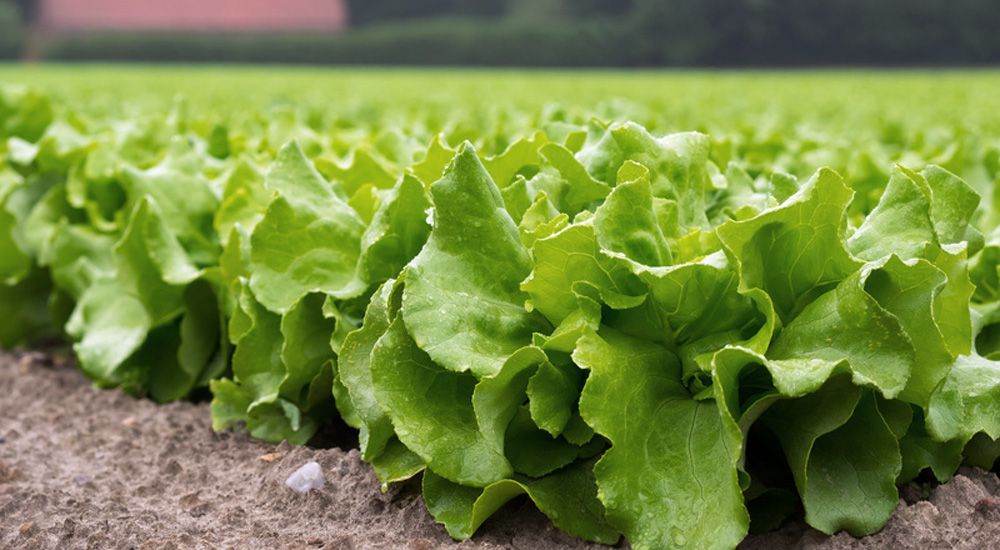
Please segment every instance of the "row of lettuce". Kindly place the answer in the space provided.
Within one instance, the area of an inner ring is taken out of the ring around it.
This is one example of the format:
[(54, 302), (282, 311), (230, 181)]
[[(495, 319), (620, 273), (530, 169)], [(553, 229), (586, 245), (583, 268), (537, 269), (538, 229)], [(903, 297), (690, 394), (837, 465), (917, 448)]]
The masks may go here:
[(163, 116), (93, 120), (60, 113), (44, 94), (10, 89), (0, 94), (0, 344), (72, 341), (80, 366), (96, 383), (170, 402), (211, 388), (214, 428), (244, 425), (255, 438), (303, 444), (336, 415), (360, 431), (360, 452), (385, 485), (421, 474), (426, 506), (454, 538), (467, 538), (503, 503), (525, 493), (561, 530), (609, 545), (624, 535), (635, 548), (734, 547), (748, 532), (772, 529), (799, 509), (817, 530), (861, 535), (879, 530), (897, 506), (897, 486), (928, 469), (944, 481), (964, 462), (990, 467), (1000, 452), (1000, 239), (989, 234), (998, 210), (983, 202), (997, 179), (996, 149), (967, 141), (950, 152), (951, 168), (975, 174), (972, 185), (933, 163), (919, 147), (880, 150), (887, 162), (846, 180), (828, 168), (801, 179), (781, 170), (784, 158), (806, 138), (777, 147), (690, 132), (656, 137), (635, 122), (605, 123), (555, 112), (533, 132), (461, 145), (444, 135), (347, 125), (318, 126), (287, 112), (261, 115), (255, 132), (241, 132), (178, 108)]

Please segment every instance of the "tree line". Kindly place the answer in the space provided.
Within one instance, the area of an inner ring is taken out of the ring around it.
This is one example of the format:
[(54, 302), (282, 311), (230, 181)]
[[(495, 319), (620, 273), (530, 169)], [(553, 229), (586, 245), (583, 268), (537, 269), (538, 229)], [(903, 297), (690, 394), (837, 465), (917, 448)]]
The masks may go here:
[(607, 63), (595, 58), (595, 63), (647, 66), (696, 65), (913, 64), (980, 64), (1000, 61), (1000, 8), (994, 0), (428, 0), (420, 3), (407, 0), (349, 0), (353, 23), (359, 26), (376, 25), (390, 21), (410, 20), (415, 26), (437, 17), (504, 17), (523, 20), (525, 25), (546, 21), (559, 36), (573, 35), (564, 27), (597, 28), (608, 37)]
[[(991, 0), (420, 0), (347, 0), (351, 28), (336, 34), (203, 35), (182, 32), (140, 33), (120, 31), (49, 37), (33, 54), (44, 59), (96, 59), (170, 61), (249, 61), (360, 64), (658, 67), (710, 66), (733, 67), (864, 65), (986, 65), (1000, 63), (1000, 12)], [(21, 48), (24, 27), (35, 12), (35, 0), (0, 0), (0, 57), (14, 57)]]

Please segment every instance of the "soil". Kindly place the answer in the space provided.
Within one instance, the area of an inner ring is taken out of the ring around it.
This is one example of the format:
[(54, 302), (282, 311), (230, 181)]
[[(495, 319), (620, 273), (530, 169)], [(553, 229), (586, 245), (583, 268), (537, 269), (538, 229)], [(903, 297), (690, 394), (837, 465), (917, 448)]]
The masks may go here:
[[(486, 522), (471, 542), (454, 543), (426, 512), (416, 483), (401, 484), (382, 494), (375, 477), (353, 449), (276, 446), (252, 440), (240, 432), (212, 433), (207, 402), (159, 405), (118, 392), (95, 389), (66, 359), (36, 353), (0, 354), (0, 548), (317, 548), (340, 549), (563, 549), (602, 548), (563, 535), (525, 499), (515, 500)], [(843, 534), (828, 538), (797, 523), (774, 533), (749, 538), (741, 548), (774, 550), (778, 548), (1000, 548), (1000, 479), (991, 473), (966, 468), (951, 481), (935, 489), (926, 500), (902, 500), (891, 523), (880, 533), (859, 540)], [(321, 464), (327, 482), (322, 489), (301, 495), (287, 489), (283, 481), (310, 459)], [(334, 433), (329, 441), (350, 442), (350, 438)]]

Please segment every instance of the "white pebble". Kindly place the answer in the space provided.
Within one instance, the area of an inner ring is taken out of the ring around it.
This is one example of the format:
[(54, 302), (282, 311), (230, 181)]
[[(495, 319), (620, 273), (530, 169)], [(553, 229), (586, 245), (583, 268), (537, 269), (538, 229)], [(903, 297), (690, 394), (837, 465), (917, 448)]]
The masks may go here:
[(319, 464), (314, 461), (310, 461), (291, 474), (286, 481), (286, 485), (293, 490), (299, 493), (306, 493), (312, 490), (322, 488), (324, 484), (324, 479), (322, 470)]

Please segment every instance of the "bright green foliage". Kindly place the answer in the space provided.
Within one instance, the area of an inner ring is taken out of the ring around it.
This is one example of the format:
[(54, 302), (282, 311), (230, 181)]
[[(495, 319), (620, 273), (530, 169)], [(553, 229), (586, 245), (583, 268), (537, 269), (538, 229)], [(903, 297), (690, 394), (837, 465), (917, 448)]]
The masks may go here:
[(571, 95), (614, 92), (596, 78), (594, 93), (567, 86), (565, 105), (531, 108), (411, 98), (401, 105), (279, 102), (266, 110), (197, 111), (181, 100), (166, 114), (135, 118), (96, 99), (76, 114), (40, 93), (16, 89), (0, 94), (0, 342), (7, 346), (58, 338), (72, 341), (82, 370), (96, 382), (168, 402), (211, 390), (214, 428), (243, 427), (259, 439), (305, 443), (336, 414), (360, 431), (361, 454), (385, 485), (422, 475), (426, 506), (454, 538), (467, 539), (505, 503), (524, 494), (562, 530), (588, 540), (614, 545), (623, 535), (634, 548), (734, 548), (751, 529), (774, 528), (801, 507), (809, 524), (824, 532), (877, 532), (897, 506), (897, 486), (928, 469), (944, 481), (964, 462), (990, 466), (1000, 454), (1000, 194), (995, 120), (931, 127), (934, 110), (861, 107), (843, 111), (790, 102), (773, 118), (750, 115), (735, 102), (746, 86), (625, 102), (576, 108)]
[(453, 483), (431, 472), (425, 473), (423, 481), (424, 492), (428, 508), (435, 519), (444, 524), (450, 535), (459, 539), (470, 538), (481, 523), (510, 499), (521, 494), (527, 494), (543, 513), (550, 517), (557, 527), (571, 534), (585, 539), (608, 544), (615, 544), (620, 538), (619, 533), (605, 523), (603, 516), (603, 508), (594, 489), (592, 469), (594, 461), (582, 461), (572, 467), (568, 467), (555, 474), (536, 479), (521, 477), (498, 481), (482, 489), (467, 487)]
[(529, 340), (532, 332), (545, 330), (545, 322), (523, 310), (524, 296), (517, 285), (530, 273), (531, 261), (528, 251), (521, 242), (515, 224), (506, 211), (499, 191), (470, 145), (462, 145), (441, 179), (431, 186), (434, 208), (434, 226), (426, 245), (407, 267), (402, 313), (407, 327), (419, 347), (444, 368), (458, 372), (470, 371), (479, 376), (495, 374), (507, 356)]
[(458, 483), (474, 486), (482, 486), (511, 474), (512, 470), (502, 451), (502, 443), (480, 432), (472, 402), (476, 379), (469, 374), (451, 372), (436, 365), (425, 352), (421, 350), (407, 333), (401, 318), (396, 318), (373, 348), (371, 355), (372, 380), (375, 387), (375, 397), (390, 418), (400, 440), (432, 468)]
[[(661, 346), (621, 336), (609, 330), (605, 335), (588, 335), (580, 339), (573, 357), (578, 364), (591, 371), (580, 400), (580, 411), (585, 421), (610, 441), (611, 447), (595, 465), (599, 494), (607, 510), (608, 521), (626, 534), (635, 547), (683, 546), (691, 541), (705, 547), (732, 548), (746, 533), (748, 519), (734, 466), (736, 442), (728, 440), (717, 406), (710, 400), (698, 401), (682, 385), (678, 360)], [(671, 427), (650, 433), (650, 426)]]
[(293, 143), (284, 147), (279, 153), (267, 179), (267, 189), (276, 195), (264, 216), (254, 228), (251, 239), (250, 274), (249, 286), (265, 307), (279, 313), (283, 313), (308, 292), (323, 292), (341, 298), (350, 298), (364, 291), (364, 286), (357, 278), (357, 265), (360, 258), (360, 242), (365, 225), (356, 212), (340, 198), (310, 163), (298, 145)]

